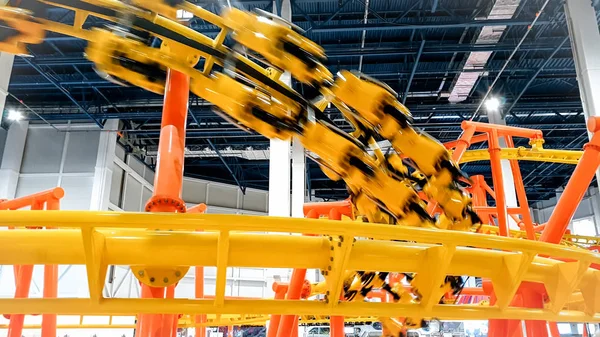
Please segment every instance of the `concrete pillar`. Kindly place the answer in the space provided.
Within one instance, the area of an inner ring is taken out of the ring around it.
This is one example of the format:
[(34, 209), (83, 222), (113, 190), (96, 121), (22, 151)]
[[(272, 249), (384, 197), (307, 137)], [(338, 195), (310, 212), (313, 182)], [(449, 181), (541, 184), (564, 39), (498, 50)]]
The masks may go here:
[[(0, 168), (0, 199), (13, 199), (15, 196), (26, 140), (29, 123), (28, 121), (21, 121), (19, 122), (13, 122), (9, 128), (6, 140)], [(0, 99), (3, 103), (5, 99)], [(0, 54), (0, 60), (2, 57)]]
[[(565, 10), (568, 28), (576, 71), (581, 100), (586, 121), (591, 116), (600, 116), (600, 43), (600, 33), (596, 19), (596, 13), (591, 0), (565, 0)], [(600, 178), (600, 171), (596, 173), (597, 178)], [(593, 135), (589, 134), (590, 139)]]
[[(113, 170), (113, 169), (117, 136), (116, 132), (100, 132), (98, 150), (95, 168), (91, 200), (90, 206), (90, 210), (104, 211), (108, 210), (109, 201)], [(105, 130), (118, 130), (118, 120), (108, 120), (105, 125)]]
[[(290, 165), (291, 155), (291, 142), (273, 139), (270, 142), (269, 175), (269, 206), (268, 208), (270, 216), (278, 216), (289, 217), (291, 213), (290, 210), (290, 193), (291, 169)], [(291, 22), (291, 5), (289, 0), (283, 0), (281, 4), (281, 17)], [(284, 73), (281, 77), (282, 82), (291, 85), (291, 77), (289, 73)], [(275, 1), (273, 7), (273, 12), (277, 14), (277, 4)]]
[[(506, 203), (507, 207), (518, 207), (518, 203), (517, 198), (512, 171), (509, 160), (501, 160), (503, 183), (505, 194)], [(487, 114), (489, 123), (491, 124), (506, 125), (506, 122), (502, 114), (501, 110), (488, 110)], [(509, 229), (519, 229), (518, 225), (509, 215), (508, 219), (508, 223)], [(500, 137), (499, 142), (501, 148), (506, 148), (506, 143), (504, 139)]]

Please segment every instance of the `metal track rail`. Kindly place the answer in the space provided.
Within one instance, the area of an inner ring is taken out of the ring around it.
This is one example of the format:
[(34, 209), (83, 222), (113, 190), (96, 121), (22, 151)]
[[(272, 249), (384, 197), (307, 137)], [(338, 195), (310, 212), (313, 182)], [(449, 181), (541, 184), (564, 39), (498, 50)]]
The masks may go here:
[[(414, 315), (444, 319), (523, 319), (572, 322), (600, 322), (600, 271), (588, 267), (600, 262), (600, 254), (577, 248), (481, 234), (354, 222), (231, 215), (167, 214), (58, 211), (4, 212), (0, 226), (53, 226), (59, 230), (39, 230), (17, 229), (0, 232), (0, 264), (13, 265), (38, 264), (85, 264), (87, 269), (91, 298), (23, 299), (0, 299), (0, 313), (42, 313), (101, 315), (123, 315), (140, 313), (227, 314), (280, 314), (360, 316), (371, 315), (396, 317)], [(220, 272), (228, 267), (289, 268), (315, 268), (329, 270), (328, 285), (334, 289), (346, 270), (376, 270), (417, 273), (431, 285), (423, 290), (421, 303), (408, 304), (367, 302), (225, 299), (225, 273)], [(214, 299), (130, 299), (102, 298), (101, 289), (108, 265), (180, 266), (217, 266), (217, 292)], [(437, 304), (441, 295), (435, 285), (442, 284), (446, 275), (465, 275), (491, 278), (498, 301), (495, 306)], [(543, 309), (511, 307), (510, 302), (522, 281), (544, 284), (550, 298)], [(585, 302), (583, 310), (562, 310), (573, 295), (580, 292)], [(291, 236), (287, 233), (308, 233), (322, 236)], [(142, 230), (147, 227), (158, 228), (154, 231)], [(274, 231), (281, 234), (263, 234)], [(575, 261), (563, 262), (556, 259)]]

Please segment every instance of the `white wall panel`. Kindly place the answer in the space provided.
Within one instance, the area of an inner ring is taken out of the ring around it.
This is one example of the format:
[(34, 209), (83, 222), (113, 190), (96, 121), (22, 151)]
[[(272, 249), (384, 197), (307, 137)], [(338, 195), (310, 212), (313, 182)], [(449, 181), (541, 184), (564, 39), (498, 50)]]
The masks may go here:
[(137, 212), (141, 210), (142, 184), (137, 180), (128, 175), (125, 180), (125, 186), (124, 193), (123, 204), (122, 208), (126, 211)]
[(127, 162), (129, 166), (130, 167), (137, 173), (141, 176), (143, 176), (144, 175), (144, 171), (145, 165), (139, 160), (133, 156), (132, 155), (128, 155), (128, 160)]
[(207, 204), (212, 205), (225, 207), (232, 208), (238, 208), (237, 201), (238, 197), (237, 196), (238, 188), (237, 186), (221, 184), (208, 184), (208, 197)]
[(184, 178), (183, 182), (182, 195), (182, 199), (187, 202), (197, 204), (202, 203), (206, 203), (207, 186), (207, 182), (201, 180), (189, 178)]
[(154, 183), (154, 177), (155, 175), (154, 171), (147, 166), (144, 167), (144, 172), (143, 176), (146, 181), (153, 185)]
[(59, 273), (62, 277), (58, 284), (58, 291), (59, 297), (78, 298), (85, 297), (89, 297), (89, 294), (87, 276), (85, 266), (81, 265), (74, 265), (70, 266), (59, 266)]
[(115, 148), (115, 156), (125, 162), (126, 160), (126, 152), (124, 148), (120, 145), (117, 145)]
[(145, 209), (145, 206), (148, 201), (152, 196), (152, 191), (149, 189), (145, 187), (143, 187), (142, 196), (142, 204), (141, 206), (142, 210)]
[(21, 173), (58, 173), (60, 168), (64, 144), (66, 133), (47, 128), (30, 128), (28, 132), (26, 142), (21, 169)]
[(260, 284), (254, 282), (240, 281), (233, 287), (234, 296), (249, 297), (262, 298), (266, 290), (264, 286), (264, 283)]
[(24, 176), (20, 176), (17, 186), (16, 197), (20, 197), (35, 193), (56, 187), (58, 186), (58, 174), (54, 174), (52, 175), (46, 175)]
[(244, 195), (240, 193), (242, 197), (241, 209), (263, 212), (267, 212), (267, 206), (266, 208), (267, 203), (266, 201), (267, 199), (264, 191), (246, 190), (246, 194)]
[(6, 142), (7, 135), (7, 131), (1, 128), (0, 129), (0, 165), (2, 161), (3, 152), (4, 154), (4, 149)]
[(82, 131), (78, 132), (71, 132), (69, 135), (69, 140), (67, 146), (67, 150), (63, 170), (64, 173), (94, 172), (97, 156), (100, 133), (99, 131)]
[(122, 194), (124, 189), (124, 185), (125, 171), (119, 166), (113, 163), (113, 173), (111, 179), (110, 199), (109, 199), (111, 203), (119, 207), (123, 206), (122, 205)]
[(65, 195), (61, 201), (61, 210), (89, 210), (90, 206), (92, 190), (93, 190), (93, 174), (89, 176), (63, 176), (62, 179), (61, 186), (65, 191)]

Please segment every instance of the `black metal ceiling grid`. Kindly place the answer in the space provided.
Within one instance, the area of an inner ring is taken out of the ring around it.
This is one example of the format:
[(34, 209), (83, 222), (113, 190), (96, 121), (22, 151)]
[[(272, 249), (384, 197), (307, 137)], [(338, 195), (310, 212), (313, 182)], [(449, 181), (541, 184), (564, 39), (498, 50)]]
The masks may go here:
[[(369, 0), (367, 10), (365, 0), (292, 0), (293, 22), (306, 30), (306, 35), (323, 46), (329, 55), (327, 65), (333, 71), (360, 68), (364, 72), (387, 83), (400, 94), (400, 99), (407, 91), (406, 104), (413, 112), (417, 126), (443, 142), (454, 140), (461, 134), (460, 122), (471, 117), (486, 92), (543, 4), (544, 0), (522, 0), (513, 17), (492, 22), (486, 19), (493, 5), (494, 0)], [(33, 66), (21, 58), (16, 58), (9, 91), (51, 122), (56, 123), (68, 119), (90, 121), (90, 116), (100, 121), (110, 118), (124, 119), (124, 132), (135, 146), (155, 150), (159, 132), (162, 97), (136, 88), (124, 88), (100, 79), (83, 55), (85, 43), (76, 39), (51, 33), (43, 44), (31, 47)], [(562, 0), (551, 0), (521, 47), (516, 53), (492, 90), (492, 94), (503, 98), (508, 124), (545, 130), (547, 148), (581, 149), (586, 140), (584, 120), (566, 26)], [(196, 97), (190, 99), (190, 112), (187, 145), (192, 151), (212, 148), (208, 140), (218, 149), (267, 149), (269, 144), (264, 137), (239, 130), (213, 113), (210, 106)], [(268, 188), (268, 161), (225, 157), (221, 158), (189, 158), (186, 163), (186, 174), (259, 188)], [(565, 184), (572, 168), (565, 165), (530, 163), (522, 163), (529, 200), (541, 200), (554, 196), (554, 189)], [(458, 76), (468, 70), (462, 69), (470, 52), (491, 52), (489, 60), (480, 70), (481, 74), (466, 100), (457, 104), (449, 104), (447, 96)], [(310, 163), (307, 170), (310, 186), (317, 196), (329, 199), (346, 197), (344, 186), (327, 180), (315, 163)], [(477, 38), (484, 25), (506, 26), (498, 43), (478, 43)], [(247, 9), (258, 8), (271, 11), (274, 4), (268, 0), (242, 0), (234, 2), (235, 6)], [(491, 185), (490, 166), (484, 163), (472, 163), (465, 166), (467, 174), (483, 174)], [(48, 13), (53, 21), (72, 22), (74, 18), (72, 11), (55, 8)], [(212, 36), (218, 28), (200, 20), (192, 20), (190, 27)], [(197, 1), (198, 5), (217, 13), (222, 3), (214, 1)], [(327, 111), (338, 125), (348, 131), (349, 126), (336, 111)], [(88, 17), (86, 27), (102, 26), (104, 21)], [(307, 96), (312, 94), (311, 88), (295, 83), (295, 88)], [(40, 74), (39, 69), (62, 87), (62, 91)], [(19, 102), (9, 99), (8, 108), (19, 108)], [(27, 118), (37, 119), (32, 113)], [(477, 120), (486, 121), (483, 115)], [(365, 11), (368, 19), (364, 24)]]

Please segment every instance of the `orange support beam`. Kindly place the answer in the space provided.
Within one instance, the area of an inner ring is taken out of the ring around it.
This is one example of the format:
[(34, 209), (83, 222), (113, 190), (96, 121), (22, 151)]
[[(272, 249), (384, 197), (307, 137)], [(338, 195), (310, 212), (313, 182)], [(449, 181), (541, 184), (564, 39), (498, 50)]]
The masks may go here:
[(550, 333), (551, 337), (560, 337), (560, 333), (558, 329), (557, 323), (555, 322), (548, 322), (548, 326)]
[(508, 236), (508, 224), (507, 220), (508, 214), (506, 207), (506, 203), (503, 182), (501, 162), (500, 148), (498, 140), (498, 134), (496, 129), (492, 129), (489, 135), (489, 147), (490, 159), (494, 189), (496, 196), (496, 203), (499, 232), (501, 236)]
[[(145, 208), (146, 212), (178, 212), (182, 213), (186, 211), (185, 202), (181, 199), (183, 176), (183, 169), (185, 142), (185, 136), (187, 120), (190, 81), (189, 76), (169, 69), (165, 89), (164, 102), (159, 143), (158, 158), (156, 169), (153, 195), (147, 203)], [(151, 314), (153, 315), (140, 315), (137, 325), (137, 331), (139, 331), (139, 337), (168, 337), (176, 334), (176, 327), (172, 322), (172, 315)], [(142, 285), (142, 298), (165, 298), (165, 288), (156, 288)]]
[[(29, 294), (33, 272), (33, 265), (23, 265), (19, 270), (18, 281), (16, 285), (15, 295), (14, 298), (27, 298)], [(10, 318), (8, 329), (7, 337), (21, 337), (24, 323), (24, 314), (12, 314)]]
[[(204, 291), (204, 267), (196, 266), (195, 269), (195, 297), (198, 299), (205, 298)], [(187, 208), (187, 213), (198, 213), (203, 214), (207, 209), (206, 204), (202, 203), (188, 209)], [(195, 329), (195, 336), (200, 337), (206, 337), (206, 327), (202, 326), (196, 326)], [(195, 315), (195, 323), (205, 323), (207, 320), (207, 315)]]
[[(294, 269), (293, 271), (285, 298), (287, 300), (299, 300), (304, 285), (304, 281), (306, 276), (306, 269)], [(292, 331), (293, 326), (296, 319), (296, 315), (282, 315), (280, 319), (279, 325), (277, 331), (277, 337), (291, 337)], [(305, 216), (307, 218), (318, 219), (319, 215), (315, 209), (311, 209)]]
[[(58, 265), (44, 265), (44, 275), (43, 298), (56, 298), (58, 294)], [(57, 321), (57, 314), (45, 314), (42, 316), (41, 337), (56, 337)], [(54, 191), (51, 198), (48, 199), (46, 203), (46, 210), (59, 210), (60, 202), (59, 200), (64, 196), (64, 191)], [(47, 227), (46, 230), (52, 229)]]
[(294, 324), (294, 329), (293, 327), (291, 337), (298, 337), (299, 329), (299, 316), (296, 316), (296, 318)]
[(314, 210), (317, 214), (317, 219), (319, 215), (320, 216), (329, 214), (330, 210), (335, 209), (341, 214), (349, 217), (354, 218), (352, 210), (352, 205), (350, 199), (344, 199), (346, 200), (331, 202), (323, 202), (305, 203), (303, 207), (303, 211), (305, 215)]
[[(520, 213), (522, 221), (526, 226), (533, 227), (533, 221), (529, 210), (528, 201), (520, 168), (517, 160), (509, 160), (514, 181), (517, 198), (521, 211)], [(514, 148), (514, 142), (512, 136), (504, 136), (507, 147)], [(528, 231), (528, 239), (535, 239), (535, 235), (531, 236)], [(518, 223), (520, 221), (515, 221)]]
[[(344, 328), (344, 316), (331, 316), (330, 321), (331, 337), (345, 337)], [(332, 208), (329, 213), (328, 220), (341, 220), (341, 214), (337, 208)], [(343, 294), (332, 294), (334, 300), (339, 296), (343, 298)]]
[(588, 120), (588, 130), (593, 133), (592, 139), (585, 145), (583, 154), (554, 209), (540, 238), (540, 241), (554, 243), (559, 243), (563, 236), (576, 210), (587, 190), (600, 164), (600, 117), (593, 117)]
[(43, 209), (43, 203), (51, 202), (52, 203), (57, 203), (64, 195), (64, 189), (57, 187), (52, 189), (29, 195), (10, 200), (5, 200), (0, 202), (0, 210), (15, 210), (26, 207), (32, 206), (41, 202), (42, 206), (38, 206), (38, 209)]
[[(271, 315), (271, 316), (267, 333), (267, 337), (276, 337), (277, 335), (281, 319), (281, 315)], [(288, 285), (279, 283), (274, 281), (272, 288), (275, 294), (274, 297), (275, 300), (280, 300), (284, 299), (288, 289)]]
[(541, 130), (530, 129), (526, 128), (515, 127), (493, 124), (484, 123), (478, 122), (466, 121), (461, 122), (461, 127), (465, 130), (470, 127), (475, 127), (477, 132), (484, 132), (489, 134), (493, 132), (496, 132), (498, 136), (504, 136), (509, 135), (515, 137), (519, 137), (533, 139), (543, 139), (543, 134)]
[[(466, 130), (464, 130), (465, 132), (458, 140), (447, 142), (442, 144), (448, 149), (451, 149), (457, 148), (459, 144), (465, 140), (470, 135), (465, 136)], [(469, 145), (475, 144), (487, 141), (487, 134), (480, 134), (476, 135), (471, 135), (470, 142), (469, 140)], [(456, 149), (455, 150), (454, 152), (456, 152)]]

